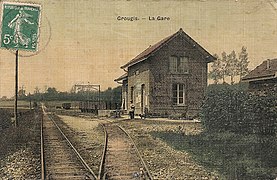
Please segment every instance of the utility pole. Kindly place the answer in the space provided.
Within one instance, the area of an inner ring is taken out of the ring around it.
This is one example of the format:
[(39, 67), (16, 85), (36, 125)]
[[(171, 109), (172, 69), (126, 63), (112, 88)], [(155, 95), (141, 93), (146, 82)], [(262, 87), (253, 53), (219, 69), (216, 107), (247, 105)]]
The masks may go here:
[(17, 112), (18, 100), (18, 50), (16, 50), (16, 54), (15, 67), (15, 92), (14, 107), (14, 113), (15, 123), (15, 127), (18, 127), (18, 116)]

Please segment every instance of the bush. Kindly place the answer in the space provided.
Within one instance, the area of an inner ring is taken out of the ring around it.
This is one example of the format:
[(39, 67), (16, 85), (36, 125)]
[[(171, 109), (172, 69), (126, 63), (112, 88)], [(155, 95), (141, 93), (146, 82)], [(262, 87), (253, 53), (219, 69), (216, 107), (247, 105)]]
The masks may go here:
[(276, 135), (276, 120), (277, 116), (276, 107), (277, 101), (275, 96), (270, 95), (266, 96), (262, 96), (252, 95), (247, 92), (243, 86), (234, 86), (223, 84), (225, 85), (214, 85), (208, 88), (207, 94), (202, 107), (201, 116), (202, 121), (206, 131), (211, 132), (224, 132), (226, 131), (243, 134), (271, 135)]

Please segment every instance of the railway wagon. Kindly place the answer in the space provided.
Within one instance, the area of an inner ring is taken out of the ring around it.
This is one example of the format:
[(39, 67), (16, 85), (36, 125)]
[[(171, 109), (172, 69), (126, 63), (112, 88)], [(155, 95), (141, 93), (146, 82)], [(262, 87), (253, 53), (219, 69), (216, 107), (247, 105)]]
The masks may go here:
[(79, 104), (79, 108), (81, 111), (82, 112), (94, 113), (98, 114), (98, 110), (114, 110), (118, 108), (119, 108), (117, 103), (113, 103), (105, 101), (80, 101)]
[(67, 110), (71, 108), (71, 103), (62, 103), (62, 107), (63, 109), (67, 109)]
[(104, 109), (104, 107), (105, 107), (103, 103), (98, 101), (80, 101), (79, 104), (79, 108), (81, 111), (82, 112), (95, 113), (97, 114), (99, 109)]

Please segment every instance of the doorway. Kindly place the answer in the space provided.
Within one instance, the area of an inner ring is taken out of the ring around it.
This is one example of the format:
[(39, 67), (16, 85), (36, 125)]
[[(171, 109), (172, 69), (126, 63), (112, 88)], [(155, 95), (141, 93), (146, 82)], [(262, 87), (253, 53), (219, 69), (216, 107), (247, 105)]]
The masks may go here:
[(144, 99), (145, 93), (145, 84), (142, 84), (141, 87), (141, 114), (144, 114), (144, 110), (145, 106), (144, 108), (145, 105), (144, 100), (145, 102), (145, 97)]

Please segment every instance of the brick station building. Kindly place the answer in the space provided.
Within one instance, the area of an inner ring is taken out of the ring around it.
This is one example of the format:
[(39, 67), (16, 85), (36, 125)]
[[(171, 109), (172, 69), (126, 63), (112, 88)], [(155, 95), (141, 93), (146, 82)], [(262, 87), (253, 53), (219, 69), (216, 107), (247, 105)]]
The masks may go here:
[(248, 82), (249, 84), (248, 88), (250, 92), (262, 95), (266, 95), (269, 91), (277, 93), (277, 59), (269, 59), (264, 61), (253, 70), (247, 75), (243, 78), (242, 77), (242, 82)]
[(204, 95), (205, 90), (207, 86), (207, 69), (208, 63), (213, 61), (214, 57), (188, 35), (181, 29), (179, 31), (151, 46), (150, 46), (126, 64), (121, 67), (126, 73), (115, 80), (122, 85), (122, 109), (126, 110), (130, 109), (130, 105), (132, 102), (135, 106), (135, 114), (144, 114), (146, 113), (153, 116), (167, 116), (173, 114), (181, 114), (188, 117), (196, 116), (199, 111)]

